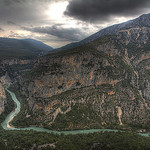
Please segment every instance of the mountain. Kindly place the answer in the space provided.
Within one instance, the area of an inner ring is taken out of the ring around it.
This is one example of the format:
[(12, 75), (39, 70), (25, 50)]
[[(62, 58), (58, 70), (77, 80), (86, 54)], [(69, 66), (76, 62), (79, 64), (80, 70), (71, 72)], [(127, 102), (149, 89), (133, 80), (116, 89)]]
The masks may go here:
[(0, 38), (0, 60), (2, 59), (19, 58), (26, 58), (37, 57), (37, 56), (46, 54), (53, 50), (53, 48), (39, 41), (31, 39), (18, 39), (4, 38)]
[(121, 24), (120, 31), (118, 24), (114, 34), (112, 34), (103, 36), (93, 41), (76, 48), (71, 49), (47, 55), (48, 56), (39, 57), (35, 63), (33, 70), (27, 74), (23, 76), (15, 86), (15, 92), (23, 107), (21, 112), (14, 119), (12, 123), (13, 125), (22, 127), (27, 126), (40, 126), (55, 130), (69, 130), (80, 129), (103, 128), (142, 129), (150, 129), (149, 125), (150, 119), (150, 58), (150, 29), (149, 25), (150, 21), (150, 14), (148, 15), (144, 15), (139, 18), (134, 20), (130, 25)]
[(145, 14), (141, 16), (140, 17), (133, 20), (128, 21), (124, 23), (118, 24), (105, 28), (85, 39), (79, 42), (73, 43), (71, 43), (58, 49), (57, 50), (57, 51), (64, 50), (80, 46), (92, 41), (98, 39), (96, 38), (100, 38), (102, 36), (106, 35), (110, 35), (114, 34), (119, 31), (122, 30), (130, 28), (139, 27), (150, 27), (150, 21), (149, 16), (150, 14)]
[(34, 66), (34, 59), (40, 56), (47, 54), (51, 51), (53, 50), (53, 48), (39, 41), (38, 41), (31, 39), (26, 39), (20, 40), (16, 39), (4, 38), (0, 38), (0, 116), (5, 109), (4, 105), (5, 106), (10, 103), (6, 101), (6, 95), (4, 87), (8, 87), (9, 86), (13, 83), (17, 81), (20, 76), (26, 72), (31, 70)]

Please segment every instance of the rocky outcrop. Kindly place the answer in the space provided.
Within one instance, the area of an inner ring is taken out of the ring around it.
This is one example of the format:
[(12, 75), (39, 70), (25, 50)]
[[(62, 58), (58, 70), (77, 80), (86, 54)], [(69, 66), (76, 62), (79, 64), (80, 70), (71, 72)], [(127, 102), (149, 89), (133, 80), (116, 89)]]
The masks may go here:
[(7, 72), (6, 73), (4, 76), (0, 77), (0, 83), (4, 86), (2, 87), (7, 87), (11, 85), (12, 82)]
[(5, 110), (4, 106), (6, 102), (6, 96), (5, 89), (3, 88), (9, 87), (12, 83), (16, 82), (19, 77), (20, 76), (22, 72), (31, 70), (33, 67), (33, 65), (32, 65), (34, 60), (24, 60), (13, 58), (15, 59), (1, 60), (0, 63), (0, 114)]
[[(51, 97), (55, 95), (60, 94), (63, 92), (77, 88), (82, 88), (90, 86), (99, 86), (103, 84), (107, 84), (114, 85), (121, 81), (121, 79), (112, 79), (107, 72), (108, 66), (111, 68), (106, 58), (96, 58), (93, 54), (87, 53), (86, 52), (84, 56), (77, 55), (57, 58), (58, 59), (52, 58), (50, 58), (49, 60), (45, 60), (49, 62), (48, 63), (47, 65), (49, 66), (47, 71), (40, 72), (40, 74), (43, 73), (43, 77), (39, 76), (40, 77), (33, 78), (32, 82), (29, 83), (29, 88), (27, 89), (30, 94), (31, 95), (35, 97), (41, 97), (46, 98)], [(106, 68), (102, 70), (103, 65)], [(95, 62), (91, 61), (95, 59)], [(42, 62), (43, 65), (46, 62)], [(40, 89), (42, 90), (40, 93)]]
[(1, 114), (4, 110), (4, 103), (6, 99), (6, 96), (4, 88), (0, 82), (0, 116)]
[(10, 65), (8, 66), (15, 65), (25, 65), (30, 63), (34, 60), (30, 60), (24, 59), (26, 60), (21, 59), (13, 58), (15, 59), (10, 59), (2, 60), (0, 61), (0, 65), (3, 66)]
[(11, 82), (11, 80), (7, 73), (6, 74), (0, 77), (0, 116), (5, 109), (5, 105), (4, 107), (6, 101), (6, 97), (5, 88), (6, 87), (10, 86)]

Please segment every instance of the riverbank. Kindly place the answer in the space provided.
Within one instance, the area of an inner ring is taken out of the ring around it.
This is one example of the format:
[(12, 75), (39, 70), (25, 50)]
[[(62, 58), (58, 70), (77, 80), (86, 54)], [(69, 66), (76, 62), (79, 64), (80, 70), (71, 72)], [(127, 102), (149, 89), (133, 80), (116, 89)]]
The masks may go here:
[[(33, 130), (23, 130), (25, 131), (19, 130), (4, 130), (0, 129), (0, 149), (2, 148), (1, 143), (5, 143), (5, 149), (3, 150), (10, 149), (10, 150), (21, 149), (28, 150), (33, 148), (38, 149), (38, 147), (42, 146), (46, 144), (50, 145), (55, 143), (55, 150), (90, 150), (93, 146), (97, 145), (98, 146), (102, 146), (103, 149), (114, 150), (134, 150), (132, 149), (139, 150), (146, 150), (150, 149), (150, 138), (148, 137), (144, 137), (134, 133), (126, 132), (98, 132), (86, 134), (82, 133), (78, 134), (73, 134), (75, 135), (69, 134), (68, 135), (61, 133), (63, 134), (53, 134), (45, 132), (37, 132)], [(50, 146), (46, 146), (45, 149), (54, 149)]]
[[(6, 89), (8, 93), (9, 93), (13, 100), (16, 105), (16, 107), (15, 112), (14, 110), (11, 114), (10, 113), (2, 124), (3, 129), (8, 130), (18, 130), (22, 131), (27, 130), (32, 130), (40, 132), (45, 132), (49, 133), (60, 134), (62, 133), (67, 135), (70, 134), (83, 134), (83, 133), (85, 134), (97, 132), (116, 132), (120, 131), (123, 132), (122, 130), (110, 129), (97, 129), (81, 130), (65, 131), (54, 131), (47, 129), (36, 127), (20, 128), (16, 128), (10, 125), (10, 123), (14, 118), (20, 111), (21, 107), (20, 103), (17, 98), (15, 94), (9, 90), (7, 89)], [(148, 137), (149, 135), (149, 133), (137, 133), (143, 136)]]

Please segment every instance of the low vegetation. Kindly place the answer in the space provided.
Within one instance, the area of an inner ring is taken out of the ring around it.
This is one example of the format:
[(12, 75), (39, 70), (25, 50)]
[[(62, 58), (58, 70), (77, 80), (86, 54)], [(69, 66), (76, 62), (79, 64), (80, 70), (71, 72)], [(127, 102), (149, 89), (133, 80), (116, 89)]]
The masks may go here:
[(100, 132), (88, 134), (67, 135), (63, 134), (59, 135), (45, 133), (41, 132), (29, 131), (5, 131), (1, 129), (0, 130), (1, 134), (0, 135), (0, 146), (1, 150), (21, 150), (23, 149), (28, 150), (32, 148), (34, 150), (54, 150), (52, 149), (59, 150), (94, 150), (98, 149), (109, 150), (149, 150), (150, 148), (150, 138), (148, 137), (143, 137), (139, 135), (133, 133), (125, 132)]

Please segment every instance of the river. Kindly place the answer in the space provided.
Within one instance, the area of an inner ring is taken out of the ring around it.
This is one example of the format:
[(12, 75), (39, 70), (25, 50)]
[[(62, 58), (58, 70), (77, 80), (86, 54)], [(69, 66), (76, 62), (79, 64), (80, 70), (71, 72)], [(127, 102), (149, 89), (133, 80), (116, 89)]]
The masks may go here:
[[(97, 132), (102, 132), (106, 131), (110, 132), (110, 131), (114, 132), (118, 132), (120, 130), (110, 129), (97, 129), (81, 130), (65, 131), (54, 131), (47, 129), (36, 127), (19, 128), (12, 127), (10, 124), (10, 123), (13, 119), (20, 111), (21, 107), (20, 103), (17, 98), (15, 94), (16, 93), (11, 92), (10, 90), (6, 89), (7, 91), (11, 96), (13, 100), (16, 104), (16, 109), (11, 113), (7, 116), (5, 120), (2, 124), (3, 129), (8, 130), (23, 130), (21, 131), (28, 130), (32, 130), (40, 132), (45, 132), (50, 133), (59, 134), (63, 133), (67, 135), (68, 134), (80, 134), (85, 133), (85, 134)], [(139, 134), (143, 136), (144, 136), (148, 137), (149, 135), (149, 133), (137, 133)]]

